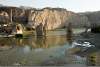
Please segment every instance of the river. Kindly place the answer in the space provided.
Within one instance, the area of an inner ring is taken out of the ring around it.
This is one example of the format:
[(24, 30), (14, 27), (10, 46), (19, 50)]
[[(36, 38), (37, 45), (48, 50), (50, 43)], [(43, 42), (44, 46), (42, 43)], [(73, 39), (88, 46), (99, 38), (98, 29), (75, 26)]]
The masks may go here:
[[(64, 30), (50, 31), (46, 37), (37, 37), (33, 35), (33, 34), (23, 38), (0, 38), (0, 66), (17, 66), (15, 65), (24, 66), (47, 66), (51, 65), (53, 66), (57, 65), (62, 66), (73, 65), (77, 65), (94, 66), (100, 66), (100, 58), (99, 60), (100, 55), (100, 51), (99, 49), (100, 47), (98, 46), (100, 38), (99, 37), (98, 38), (99, 34), (94, 34), (82, 35), (84, 34), (79, 35), (78, 33), (84, 29), (76, 29), (73, 31), (75, 31), (71, 41), (67, 40), (66, 33), (66, 31)], [(79, 42), (80, 41), (82, 45), (85, 42), (87, 42), (93, 45), (94, 45), (94, 47), (90, 47), (76, 46), (73, 47), (73, 43), (75, 42)]]

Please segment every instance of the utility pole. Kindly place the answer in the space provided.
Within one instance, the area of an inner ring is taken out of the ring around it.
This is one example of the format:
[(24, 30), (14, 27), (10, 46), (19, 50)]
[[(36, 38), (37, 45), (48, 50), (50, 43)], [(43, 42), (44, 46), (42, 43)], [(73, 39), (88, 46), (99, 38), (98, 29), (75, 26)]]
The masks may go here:
[(13, 24), (12, 19), (12, 10), (11, 8), (10, 16), (10, 20), (11, 24)]

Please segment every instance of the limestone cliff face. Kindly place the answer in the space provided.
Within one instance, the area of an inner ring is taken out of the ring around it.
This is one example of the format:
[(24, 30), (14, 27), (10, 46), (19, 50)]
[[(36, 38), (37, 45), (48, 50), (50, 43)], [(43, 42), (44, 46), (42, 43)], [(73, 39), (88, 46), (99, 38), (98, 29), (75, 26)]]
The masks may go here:
[(73, 27), (82, 27), (87, 26), (88, 22), (88, 18), (86, 16), (82, 15), (82, 16), (70, 11), (65, 10), (67, 9), (57, 8), (45, 8), (41, 10), (31, 10), (31, 11), (28, 24), (30, 27), (34, 27), (34, 28), (41, 23), (44, 25), (42, 26), (45, 26), (47, 30), (52, 30), (58, 28), (62, 28), (68, 25), (68, 23), (72, 23)]
[(73, 27), (83, 27), (89, 25), (88, 18), (84, 15), (80, 15), (70, 11), (65, 10), (67, 9), (57, 8), (44, 8), (46, 9), (38, 10), (31, 10), (31, 11), (28, 24), (30, 27), (34, 27), (35, 28), (34, 26), (36, 26), (41, 23), (44, 25), (42, 26), (45, 26), (47, 30), (50, 30), (58, 28), (62, 28), (68, 25), (68, 23), (72, 23)]
[(67, 18), (66, 18), (68, 14), (70, 17), (70, 12), (64, 11), (66, 10), (62, 10), (48, 9), (45, 9), (41, 10), (33, 11), (31, 14), (31, 16), (29, 20), (30, 21), (32, 22), (28, 23), (33, 25), (31, 26), (36, 26), (41, 23), (44, 25), (42, 26), (46, 26), (46, 29), (51, 30), (49, 29), (61, 28), (59, 27), (64, 26), (62, 25), (66, 22)]
[(88, 26), (90, 24), (88, 20), (87, 16), (83, 15), (80, 15), (76, 13), (69, 11), (65, 10), (67, 9), (59, 8), (52, 8), (36, 9), (25, 9), (14, 7), (0, 7), (0, 24), (1, 22), (2, 24), (2, 20), (1, 16), (2, 18), (4, 15), (5, 19), (7, 19), (10, 21), (3, 21), (6, 22), (10, 22), (11, 18), (11, 10), (12, 12), (12, 19), (13, 23), (21, 23), (30, 28), (36, 28), (36, 26), (38, 26), (41, 22), (43, 25), (44, 28), (45, 26), (46, 30), (52, 30), (53, 30), (53, 29), (66, 27), (68, 24), (68, 23), (72, 23), (72, 26), (75, 27), (81, 27)]

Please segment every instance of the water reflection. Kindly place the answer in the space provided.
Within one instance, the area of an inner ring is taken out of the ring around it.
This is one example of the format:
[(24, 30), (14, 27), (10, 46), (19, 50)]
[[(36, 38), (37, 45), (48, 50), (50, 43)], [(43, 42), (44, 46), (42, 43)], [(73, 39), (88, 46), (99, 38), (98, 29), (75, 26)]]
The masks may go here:
[(10, 48), (13, 48), (13, 44), (11, 47), (11, 44), (12, 40), (8, 38), (2, 39), (4, 38), (0, 38), (0, 51), (12, 49)]
[[(5, 44), (5, 46), (12, 47), (13, 47), (13, 48), (6, 51), (0, 51), (0, 60), (1, 58), (0, 63), (0, 65), (40, 65), (44, 62), (49, 59), (49, 56), (53, 54), (53, 55), (57, 55), (55, 53), (59, 54), (59, 47), (60, 48), (62, 48), (65, 43), (66, 45), (66, 40), (65, 36), (57, 36), (43, 37), (39, 37), (37, 38), (33, 36), (29, 36), (31, 37), (21, 39), (17, 38), (18, 39), (14, 38), (1, 38), (0, 40), (0, 44)], [(57, 50), (58, 52), (56, 52)], [(11, 61), (8, 61), (9, 60)]]
[[(57, 45), (64, 45), (62, 44), (66, 43), (66, 38), (63, 36), (52, 36), (48, 37), (38, 37), (34, 39), (33, 37), (31, 40), (29, 40), (32, 46), (34, 46), (34, 48), (47, 48)], [(34, 40), (34, 41), (33, 42), (33, 40)]]
[[(92, 65), (100, 65), (99, 59), (100, 55), (100, 51), (95, 49), (98, 49), (94, 47), (93, 48), (89, 48), (91, 47), (85, 49), (83, 48), (78, 47), (77, 49), (77, 47), (73, 48), (75, 47), (72, 48), (73, 39), (67, 40), (66, 35), (53, 36), (41, 37), (30, 36), (32, 35), (29, 36), (22, 39), (16, 38), (0, 38), (0, 49), (1, 50), (1, 48), (3, 49), (0, 53), (0, 65), (29, 65), (60, 65), (75, 64)], [(77, 38), (82, 40), (83, 43), (84, 41), (84, 39), (82, 38)], [(94, 63), (93, 57), (94, 58), (96, 58)], [(95, 43), (93, 42), (95, 41), (91, 42), (90, 40), (90, 43)], [(89, 41), (88, 39), (87, 42), (89, 42)], [(97, 41), (98, 43), (97, 44), (100, 42), (98, 41)], [(4, 49), (6, 49), (6, 51), (4, 50)], [(3, 48), (2, 47), (5, 47)]]
[[(71, 44), (71, 42), (66, 41), (66, 37), (64, 36), (57, 36), (39, 37), (37, 38), (33, 36), (31, 36), (29, 37), (24, 39), (12, 38), (14, 39), (10, 38), (3, 38), (1, 39), (2, 43), (5, 43), (6, 45), (13, 46), (13, 48), (12, 49), (8, 49), (10, 50), (5, 52), (4, 51), (0, 52), (0, 65), (64, 65), (69, 63), (70, 64), (75, 64), (77, 60), (77, 62), (80, 62), (84, 59), (78, 60), (79, 58), (74, 56), (77, 56), (75, 55), (70, 53), (70, 51), (68, 50), (71, 46), (70, 42)], [(6, 42), (2, 41), (5, 40), (6, 40)], [(9, 60), (11, 61), (8, 61)]]
[(48, 44), (45, 42), (47, 41), (46, 37), (37, 37), (35, 41), (35, 44), (39, 46), (40, 49), (41, 47), (44, 48), (48, 48)]

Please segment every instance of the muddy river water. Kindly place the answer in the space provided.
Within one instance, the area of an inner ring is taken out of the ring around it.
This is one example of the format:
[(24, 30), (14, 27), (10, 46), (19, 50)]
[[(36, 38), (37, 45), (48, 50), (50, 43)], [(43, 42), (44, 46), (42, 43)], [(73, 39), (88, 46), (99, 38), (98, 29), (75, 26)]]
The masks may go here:
[[(14, 65), (13, 66), (17, 65), (21, 66), (19, 65), (30, 66), (43, 66), (47, 65), (45, 66), (51, 65), (55, 66), (56, 65), (61, 65), (61, 66), (65, 65), (65, 66), (69, 64), (79, 64), (89, 66), (93, 66), (98, 65), (99, 67), (100, 63), (100, 59), (97, 59), (100, 57), (100, 53), (99, 46), (98, 46), (100, 38), (98, 36), (100, 35), (97, 35), (97, 39), (95, 39), (96, 35), (93, 37), (91, 34), (91, 36), (87, 38), (88, 37), (80, 37), (84, 35), (82, 35), (76, 34), (78, 35), (72, 36), (75, 38), (71, 41), (68, 41), (66, 35), (63, 33), (66, 31), (61, 31), (63, 30), (59, 31), (58, 31), (49, 33), (49, 35), (45, 37), (37, 37), (32, 35), (22, 38), (0, 38), (0, 66), (10, 66)], [(93, 45), (97, 44), (97, 45), (93, 47), (79, 46), (71, 47), (73, 46), (73, 42), (81, 40), (83, 42), (88, 42), (92, 44)], [(89, 40), (93, 39), (92, 40), (92, 41)], [(54, 35), (51, 35), (52, 34)]]

